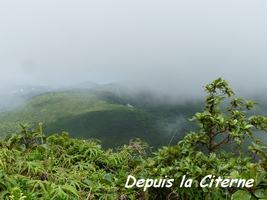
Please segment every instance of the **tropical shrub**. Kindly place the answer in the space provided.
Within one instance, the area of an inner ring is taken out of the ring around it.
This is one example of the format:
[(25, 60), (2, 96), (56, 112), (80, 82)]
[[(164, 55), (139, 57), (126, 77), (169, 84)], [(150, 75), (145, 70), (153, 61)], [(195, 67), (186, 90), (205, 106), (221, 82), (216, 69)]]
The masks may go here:
[(29, 130), (23, 125), (21, 134), (14, 134), (1, 141), (0, 158), (0, 199), (7, 199), (22, 200), (45, 199), (115, 199), (128, 196), (134, 198), (138, 193), (135, 189), (129, 190), (124, 189), (124, 180), (128, 173), (135, 174), (142, 171), (143, 156), (145, 156), (145, 151), (146, 145), (139, 140), (132, 140), (129, 145), (126, 145), (116, 150), (103, 150), (98, 141), (92, 140), (86, 140), (70, 138), (68, 133), (56, 134), (45, 136), (42, 132), (42, 128), (40, 123), (40, 128), (36, 130)]
[[(251, 115), (248, 111), (254, 108), (254, 102), (235, 97), (234, 93), (225, 80), (220, 78), (207, 85), (205, 89), (207, 93), (206, 102), (203, 112), (196, 113), (192, 119), (196, 122), (199, 127), (197, 131), (189, 133), (175, 146), (161, 148), (154, 157), (149, 159), (148, 166), (150, 168), (151, 176), (156, 176), (160, 177), (167, 175), (177, 180), (174, 187), (170, 189), (156, 190), (152, 190), (151, 195), (156, 199), (162, 198), (168, 195), (171, 195), (178, 199), (261, 199), (267, 198), (266, 145), (255, 137), (255, 132), (266, 132), (267, 128), (267, 118), (263, 116)], [(236, 187), (226, 188), (201, 188), (197, 186), (189, 188), (179, 188), (179, 180), (185, 175), (199, 182), (201, 178), (210, 174), (227, 178), (252, 178), (256, 180), (253, 188), (245, 189), (242, 190)]]

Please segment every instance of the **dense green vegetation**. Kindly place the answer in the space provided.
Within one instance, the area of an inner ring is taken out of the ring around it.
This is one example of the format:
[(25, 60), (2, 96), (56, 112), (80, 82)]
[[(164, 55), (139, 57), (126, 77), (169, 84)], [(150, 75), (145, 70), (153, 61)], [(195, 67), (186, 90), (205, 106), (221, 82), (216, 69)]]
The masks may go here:
[[(138, 139), (130, 141), (129, 145), (125, 145), (119, 148), (104, 150), (98, 141), (77, 139), (70, 137), (67, 133), (55, 134), (45, 134), (41, 122), (36, 130), (31, 130), (22, 125), (22, 131), (18, 134), (10, 134), (0, 142), (0, 191), (1, 199), (23, 200), (44, 199), (70, 200), (81, 199), (118, 199), (122, 200), (131, 199), (180, 199), (184, 200), (195, 199), (223, 199), (244, 200), (267, 199), (267, 158), (266, 145), (255, 137), (255, 131), (259, 131), (263, 134), (267, 129), (267, 117), (250, 114), (246, 111), (254, 108), (254, 102), (248, 101), (235, 97), (227, 82), (222, 79), (218, 79), (206, 86), (207, 97), (204, 110), (194, 115), (193, 119), (199, 128), (189, 133), (180, 141), (176, 145), (163, 147), (152, 153), (148, 145)], [(190, 188), (178, 188), (182, 175), (186, 175), (197, 181), (208, 174), (232, 178), (255, 178), (255, 185), (251, 188), (239, 188), (235, 187), (227, 188), (202, 188), (194, 186)], [(172, 188), (150, 188), (144, 192), (142, 188), (135, 188), (125, 189), (124, 185), (129, 174), (139, 178), (162, 178), (166, 176), (176, 179)], [(240, 148), (248, 137), (250, 142), (247, 147), (245, 152)]]
[(42, 134), (42, 129), (29, 131), (24, 126), (22, 133), (18, 135), (12, 135), (1, 142), (0, 174), (1, 178), (0, 185), (1, 193), (0, 191), (1, 199), (17, 199), (15, 200), (28, 199), (114, 199), (122, 193), (126, 195), (134, 192), (130, 190), (127, 191), (123, 189), (123, 183), (125, 175), (133, 170), (137, 172), (141, 166), (142, 162), (141, 152), (144, 148), (140, 142), (135, 142), (116, 151), (109, 150), (105, 152), (97, 141), (90, 141), (70, 138), (67, 133), (64, 133), (47, 137)]
[[(132, 96), (125, 92), (118, 93), (113, 88), (101, 88), (86, 90), (73, 90), (58, 92), (53, 92), (41, 94), (32, 98), (24, 104), (13, 110), (0, 114), (0, 135), (2, 135), (19, 130), (15, 128), (21, 123), (26, 123), (32, 126), (41, 121), (45, 124), (44, 128), (47, 132), (52, 133), (67, 131), (74, 137), (81, 138), (96, 138), (101, 140), (104, 147), (114, 147), (122, 145), (126, 143), (133, 138), (140, 138), (151, 145), (155, 147), (168, 144), (174, 134), (173, 144), (178, 141), (185, 129), (189, 129), (190, 125), (185, 119), (193, 115), (200, 107), (200, 103), (175, 104), (161, 103), (154, 100), (152, 95), (148, 94), (139, 94)], [(119, 142), (116, 138), (120, 138)]]

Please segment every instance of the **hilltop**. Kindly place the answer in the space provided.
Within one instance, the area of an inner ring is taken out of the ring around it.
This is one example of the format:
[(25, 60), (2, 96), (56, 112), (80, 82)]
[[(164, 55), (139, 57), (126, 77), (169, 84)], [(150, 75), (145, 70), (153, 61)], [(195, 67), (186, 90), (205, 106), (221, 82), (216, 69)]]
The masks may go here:
[(111, 84), (102, 86), (90, 84), (90, 88), (86, 87), (75, 87), (68, 89), (46, 92), (31, 96), (23, 103), (12, 110), (0, 114), (0, 132), (2, 136), (16, 131), (20, 123), (25, 123), (30, 125), (34, 125), (43, 121), (46, 132), (55, 132), (68, 131), (72, 136), (80, 138), (93, 138), (100, 139), (105, 147), (112, 147), (124, 144), (133, 138), (140, 138), (147, 142), (153, 146), (167, 145), (170, 141), (174, 142), (191, 126), (187, 120), (196, 110), (200, 108), (200, 103), (164, 103), (151, 94), (146, 92), (141, 92), (137, 93), (126, 89), (114, 84)]

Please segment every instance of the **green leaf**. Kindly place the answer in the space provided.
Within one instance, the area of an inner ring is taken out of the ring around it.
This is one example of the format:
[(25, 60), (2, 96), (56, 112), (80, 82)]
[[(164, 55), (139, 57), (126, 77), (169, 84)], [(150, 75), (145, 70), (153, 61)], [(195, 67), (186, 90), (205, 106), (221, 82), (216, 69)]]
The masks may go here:
[(67, 193), (73, 194), (74, 196), (79, 197), (79, 195), (77, 191), (74, 187), (71, 186), (66, 184), (67, 185), (62, 186), (63, 191)]
[(232, 195), (231, 200), (250, 200), (251, 198), (251, 194), (243, 190), (239, 190), (237, 191)]
[(259, 189), (255, 191), (254, 194), (257, 198), (263, 199), (267, 199), (267, 190), (261, 189)]

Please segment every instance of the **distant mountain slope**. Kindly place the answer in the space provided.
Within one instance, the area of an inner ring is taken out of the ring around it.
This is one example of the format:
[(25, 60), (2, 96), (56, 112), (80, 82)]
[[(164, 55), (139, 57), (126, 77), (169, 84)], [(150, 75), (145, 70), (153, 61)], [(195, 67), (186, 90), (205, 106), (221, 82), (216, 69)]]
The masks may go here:
[(21, 104), (32, 97), (37, 95), (46, 92), (53, 90), (53, 89), (47, 86), (41, 86), (23, 85), (16, 85), (12, 86), (6, 87), (4, 89), (3, 86), (0, 90), (1, 97), (0, 100), (0, 112), (3, 112), (11, 110), (17, 106)]
[[(148, 91), (139, 91), (116, 84), (99, 85), (88, 82), (88, 83), (56, 90), (49, 92), (38, 90), (35, 94), (31, 92), (26, 93), (26, 102), (12, 110), (0, 114), (0, 136), (16, 131), (19, 127), (19, 123), (27, 123), (33, 126), (40, 122), (43, 122), (47, 133), (67, 131), (73, 136), (81, 138), (96, 138), (100, 139), (106, 147), (116, 146), (127, 143), (132, 138), (140, 138), (154, 146), (166, 145), (175, 143), (187, 132), (195, 128), (192, 123), (187, 120), (195, 113), (202, 110), (202, 103), (198, 101), (186, 101), (182, 102), (176, 99), (158, 96)], [(265, 99), (261, 99), (260, 104), (256, 112), (261, 114), (266, 115), (267, 108)]]
[(19, 123), (24, 123), (35, 124), (39, 122), (43, 122), (48, 133), (54, 132), (67, 131), (73, 136), (84, 138), (96, 138), (101, 139), (105, 147), (115, 146), (127, 143), (132, 138), (140, 138), (154, 146), (165, 145), (173, 138), (175, 143), (180, 134), (191, 127), (185, 119), (189, 118), (194, 112), (200, 109), (200, 103), (174, 104), (167, 104), (161, 103), (148, 93), (143, 93), (133, 94), (117, 87), (113, 86), (106, 86), (87, 89), (75, 89), (67, 91), (45, 93), (33, 97), (28, 101), (14, 110), (4, 113), (0, 115), (0, 134), (3, 135), (15, 131)]

